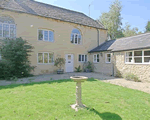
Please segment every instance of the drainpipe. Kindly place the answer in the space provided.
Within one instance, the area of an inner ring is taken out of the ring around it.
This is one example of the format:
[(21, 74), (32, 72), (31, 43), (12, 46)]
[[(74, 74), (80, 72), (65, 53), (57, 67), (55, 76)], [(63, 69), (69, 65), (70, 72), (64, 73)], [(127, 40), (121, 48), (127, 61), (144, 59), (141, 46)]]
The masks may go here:
[(112, 65), (112, 76), (114, 76), (114, 64), (115, 60), (114, 57), (114, 53), (113, 51), (113, 55), (112, 60), (113, 58), (112, 62), (113, 60)]
[(99, 30), (97, 28), (97, 43), (99, 47)]

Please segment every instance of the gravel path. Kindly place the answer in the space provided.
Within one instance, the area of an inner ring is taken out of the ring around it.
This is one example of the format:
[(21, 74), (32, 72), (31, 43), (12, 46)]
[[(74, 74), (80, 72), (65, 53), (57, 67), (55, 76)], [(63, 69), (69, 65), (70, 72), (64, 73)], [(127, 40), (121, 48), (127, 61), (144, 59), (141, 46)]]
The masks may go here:
[(3, 86), (13, 84), (24, 84), (32, 82), (48, 81), (53, 80), (66, 79), (70, 79), (70, 76), (85, 76), (89, 78), (93, 78), (101, 80), (104, 82), (109, 82), (109, 83), (125, 87), (133, 89), (135, 89), (148, 93), (150, 93), (150, 83), (137, 82), (131, 81), (130, 81), (123, 79), (113, 77), (104, 75), (99, 73), (67, 73), (63, 74), (59, 74), (61, 75), (56, 74), (42, 75), (40, 75), (32, 77), (25, 78), (19, 79), (16, 81), (12, 81), (0, 80), (0, 86)]

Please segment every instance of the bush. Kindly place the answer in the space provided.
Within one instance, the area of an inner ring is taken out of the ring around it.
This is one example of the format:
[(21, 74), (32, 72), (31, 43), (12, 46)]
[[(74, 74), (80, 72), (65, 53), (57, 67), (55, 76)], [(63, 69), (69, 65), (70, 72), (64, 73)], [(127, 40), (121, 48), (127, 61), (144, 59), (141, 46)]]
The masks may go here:
[(55, 62), (54, 66), (59, 67), (57, 68), (62, 69), (62, 67), (65, 63), (65, 58), (57, 58), (55, 61)]
[(77, 72), (81, 72), (82, 70), (81, 71), (81, 66), (80, 65), (77, 67), (75, 67), (76, 71)]
[(116, 76), (114, 77), (122, 78), (122, 75), (120, 71), (118, 69), (116, 72)]
[(86, 62), (83, 64), (83, 68), (84, 72), (93, 72), (95, 67), (93, 63), (89, 61), (87, 62)]
[(0, 62), (0, 79), (8, 79), (14, 77), (12, 78), (18, 77), (16, 78), (27, 77), (31, 76), (30, 72), (33, 70), (34, 70), (35, 66), (31, 66), (29, 59), (30, 54), (29, 54), (33, 48), (31, 45), (29, 45), (27, 41), (22, 39), (23, 38), (18, 38), (14, 39), (6, 39), (2, 41), (2, 45), (0, 49), (1, 57), (2, 55), (2, 60)]
[(129, 73), (125, 75), (124, 78), (128, 80), (132, 80), (136, 82), (141, 82), (141, 80), (139, 80), (139, 78), (135, 75), (131, 73)]

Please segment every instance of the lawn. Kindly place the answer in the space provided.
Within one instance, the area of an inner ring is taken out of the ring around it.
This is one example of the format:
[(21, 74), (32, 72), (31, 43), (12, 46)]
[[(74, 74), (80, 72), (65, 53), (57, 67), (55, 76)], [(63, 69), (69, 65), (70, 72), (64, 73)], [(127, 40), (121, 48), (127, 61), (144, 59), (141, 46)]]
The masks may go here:
[(90, 79), (82, 84), (82, 102), (88, 107), (85, 109), (83, 109), (76, 112), (72, 109), (71, 109), (70, 105), (75, 103), (75, 92), (76, 86), (75, 82), (69, 80), (47, 81), (49, 82), (34, 83), (19, 85), (0, 86), (0, 120), (22, 120), (26, 119), (37, 120), (148, 120), (150, 117), (150, 94), (139, 91), (126, 88), (99, 81), (99, 80)]

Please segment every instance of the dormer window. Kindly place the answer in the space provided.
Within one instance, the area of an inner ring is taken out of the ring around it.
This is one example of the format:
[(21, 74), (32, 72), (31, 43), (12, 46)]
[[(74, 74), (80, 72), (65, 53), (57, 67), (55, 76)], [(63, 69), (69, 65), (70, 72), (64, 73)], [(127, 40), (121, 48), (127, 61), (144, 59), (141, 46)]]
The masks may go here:
[(71, 43), (76, 44), (81, 44), (81, 34), (79, 30), (77, 29), (73, 29), (71, 35)]
[(0, 37), (3, 38), (16, 38), (16, 26), (14, 21), (13, 18), (9, 17), (10, 16), (1, 15), (0, 18)]

